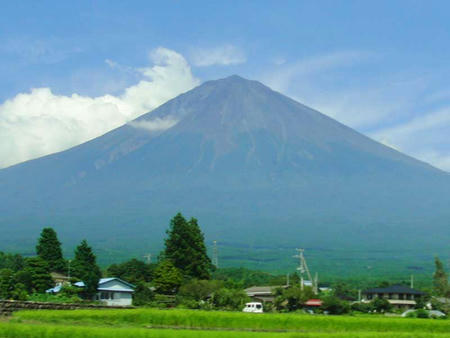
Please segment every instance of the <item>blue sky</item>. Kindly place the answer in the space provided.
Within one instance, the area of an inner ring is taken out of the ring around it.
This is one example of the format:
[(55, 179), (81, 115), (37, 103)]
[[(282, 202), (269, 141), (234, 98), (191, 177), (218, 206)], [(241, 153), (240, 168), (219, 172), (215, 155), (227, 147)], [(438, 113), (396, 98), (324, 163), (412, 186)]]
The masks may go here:
[(0, 167), (71, 147), (106, 132), (204, 81), (236, 74), (260, 81), (390, 146), (450, 171), (450, 43), (450, 3), (443, 1), (412, 1), (403, 1), (75, 1), (40, 1), (2, 2), (0, 28), (0, 156)]

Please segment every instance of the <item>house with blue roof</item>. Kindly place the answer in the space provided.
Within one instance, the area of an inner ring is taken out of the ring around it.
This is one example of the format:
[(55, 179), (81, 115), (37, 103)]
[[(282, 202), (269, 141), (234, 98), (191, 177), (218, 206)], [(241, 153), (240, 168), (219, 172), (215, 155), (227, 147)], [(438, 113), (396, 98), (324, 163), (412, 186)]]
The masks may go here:
[[(97, 292), (95, 299), (104, 303), (109, 306), (128, 306), (132, 305), (132, 296), (134, 292), (135, 287), (134, 285), (116, 277), (112, 277), (108, 278), (101, 278), (98, 283)], [(58, 284), (53, 288), (47, 290), (46, 293), (59, 293), (62, 287), (62, 284)], [(86, 285), (81, 281), (73, 284), (74, 286), (82, 288)]]

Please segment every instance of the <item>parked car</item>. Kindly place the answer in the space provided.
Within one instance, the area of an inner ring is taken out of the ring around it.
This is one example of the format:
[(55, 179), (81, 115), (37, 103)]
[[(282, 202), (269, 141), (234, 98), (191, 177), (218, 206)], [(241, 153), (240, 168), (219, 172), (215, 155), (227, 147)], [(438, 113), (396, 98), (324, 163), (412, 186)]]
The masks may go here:
[(263, 307), (262, 303), (258, 302), (249, 302), (251, 303), (246, 303), (246, 305), (243, 310), (243, 312), (252, 313), (263, 313)]

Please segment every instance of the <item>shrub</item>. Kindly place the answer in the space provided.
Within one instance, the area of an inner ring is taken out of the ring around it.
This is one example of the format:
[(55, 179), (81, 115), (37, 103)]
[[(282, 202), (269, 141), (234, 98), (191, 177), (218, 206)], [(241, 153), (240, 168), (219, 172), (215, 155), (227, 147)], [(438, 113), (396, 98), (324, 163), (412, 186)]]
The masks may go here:
[(152, 290), (145, 283), (139, 282), (136, 287), (135, 291), (133, 295), (133, 305), (138, 306), (149, 305), (154, 300), (155, 296)]
[(211, 300), (211, 302), (215, 308), (230, 310), (241, 310), (249, 299), (245, 292), (242, 290), (222, 288), (213, 293)]
[(382, 313), (390, 311), (392, 309), (392, 305), (389, 302), (389, 301), (383, 298), (378, 298), (378, 297), (373, 300), (370, 302), (372, 308), (375, 312), (379, 312)]
[(337, 297), (332, 295), (328, 295), (328, 296), (323, 297), (321, 307), (322, 311), (337, 315), (348, 313), (350, 311), (350, 307), (348, 303), (347, 302), (342, 300)]

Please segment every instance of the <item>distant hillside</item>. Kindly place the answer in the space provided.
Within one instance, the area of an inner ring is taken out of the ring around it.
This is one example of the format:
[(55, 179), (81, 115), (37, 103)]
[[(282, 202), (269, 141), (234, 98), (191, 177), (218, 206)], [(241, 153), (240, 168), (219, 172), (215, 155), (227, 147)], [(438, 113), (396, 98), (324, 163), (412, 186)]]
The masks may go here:
[[(158, 253), (170, 218), (178, 211), (198, 218), (209, 242), (218, 239), (221, 265), (244, 265), (255, 268), (275, 270), (294, 269), (295, 263), (291, 257), (295, 247), (306, 247), (314, 267), (344, 275), (351, 271), (366, 273), (396, 265), (393, 272), (408, 273), (408, 266), (423, 266), (435, 254), (448, 255), (450, 239), (450, 175), (374, 141), (324, 115), (272, 90), (258, 82), (234, 76), (208, 82), (172, 100), (129, 124), (72, 149), (0, 170), (0, 250), (32, 250), (41, 227), (51, 225), (55, 227), (67, 249), (82, 238), (87, 238), (99, 251), (104, 262), (121, 257), (140, 256), (147, 252)], [(171, 127), (165, 130), (157, 129), (161, 123)]]

